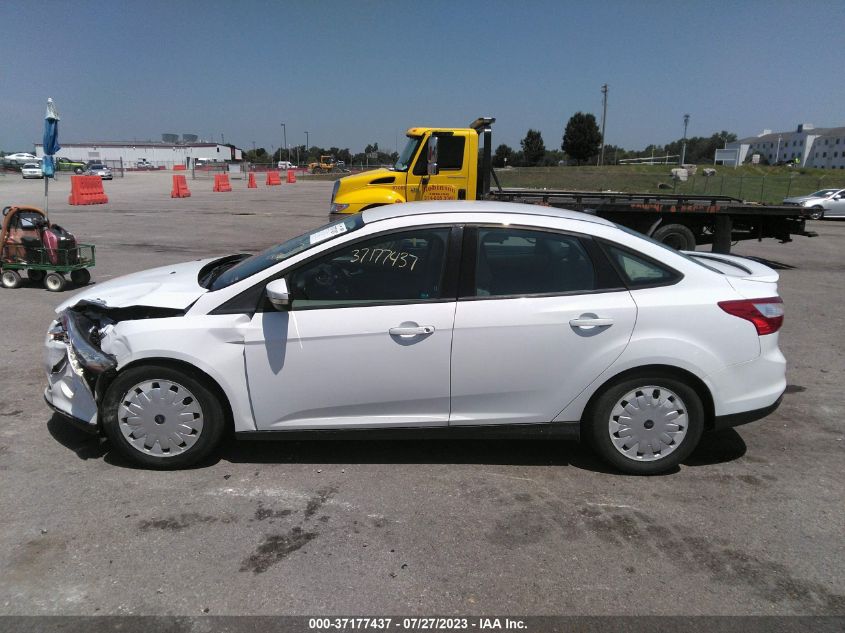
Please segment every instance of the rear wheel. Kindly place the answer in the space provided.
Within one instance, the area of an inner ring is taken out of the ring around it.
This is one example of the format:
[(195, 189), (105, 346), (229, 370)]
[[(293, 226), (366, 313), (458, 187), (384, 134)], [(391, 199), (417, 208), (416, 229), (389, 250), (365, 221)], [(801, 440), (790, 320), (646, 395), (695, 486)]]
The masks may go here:
[(63, 275), (57, 272), (49, 272), (44, 278), (44, 285), (47, 290), (53, 292), (61, 292), (66, 287), (66, 281)]
[(2, 286), (9, 289), (13, 289), (18, 288), (21, 284), (21, 277), (19, 273), (15, 270), (6, 270), (2, 272)]
[(585, 419), (586, 435), (595, 449), (603, 459), (623, 472), (644, 475), (661, 473), (673, 468), (689, 455), (699, 442), (704, 426), (704, 409), (700, 398), (694, 389), (678, 379), (658, 374), (645, 373), (640, 376), (623, 380), (607, 387), (592, 405)]
[(687, 226), (680, 224), (674, 223), (661, 226), (650, 236), (655, 240), (677, 250), (686, 250), (690, 251), (695, 250), (696, 244), (695, 234)]
[(824, 208), (820, 206), (816, 206), (811, 208), (809, 215), (809, 218), (813, 220), (819, 220), (823, 219), (824, 215)]
[(73, 171), (74, 171), (74, 173), (78, 175), (83, 173), (83, 171), (84, 171), (82, 167), (75, 167)]
[(163, 469), (179, 468), (193, 465), (211, 453), (221, 441), (225, 420), (219, 400), (204, 382), (187, 372), (166, 366), (151, 365), (127, 369), (114, 380), (107, 391), (102, 406), (103, 428), (117, 450), (132, 461), (151, 467)]
[(84, 269), (73, 270), (70, 274), (71, 280), (75, 285), (82, 286), (87, 285), (91, 279), (91, 275), (89, 269)]

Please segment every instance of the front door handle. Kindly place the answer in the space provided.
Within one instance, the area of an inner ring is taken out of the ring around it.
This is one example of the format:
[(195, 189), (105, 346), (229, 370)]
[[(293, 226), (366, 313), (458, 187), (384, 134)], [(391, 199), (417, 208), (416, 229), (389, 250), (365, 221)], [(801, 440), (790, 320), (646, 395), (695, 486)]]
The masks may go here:
[(582, 328), (605, 327), (611, 326), (615, 321), (611, 318), (603, 318), (592, 315), (581, 315), (580, 317), (570, 320), (569, 322), (572, 327)]
[(414, 336), (427, 335), (433, 333), (435, 330), (434, 326), (401, 326), (397, 327), (393, 327), (389, 329), (389, 334), (392, 336)]

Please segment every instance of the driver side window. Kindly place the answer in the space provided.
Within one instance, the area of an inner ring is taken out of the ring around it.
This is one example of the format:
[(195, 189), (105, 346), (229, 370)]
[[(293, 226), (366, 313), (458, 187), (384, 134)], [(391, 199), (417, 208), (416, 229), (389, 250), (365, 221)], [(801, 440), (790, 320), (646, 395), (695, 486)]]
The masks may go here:
[(289, 281), (293, 309), (344, 307), (383, 303), (405, 303), (441, 299), (449, 232), (449, 228), (421, 228), (416, 230), (386, 235), (349, 245), (308, 263), (291, 273)]

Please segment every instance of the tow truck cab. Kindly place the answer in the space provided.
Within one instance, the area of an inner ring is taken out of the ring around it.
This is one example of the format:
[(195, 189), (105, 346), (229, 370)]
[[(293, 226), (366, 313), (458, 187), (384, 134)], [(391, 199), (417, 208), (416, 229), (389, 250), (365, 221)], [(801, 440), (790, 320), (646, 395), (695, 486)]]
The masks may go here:
[[(389, 204), (422, 200), (478, 200), (489, 187), (489, 168), (483, 169), (482, 164), (490, 165), (490, 152), (491, 126), (495, 118), (478, 118), (467, 128), (438, 128), (414, 127), (407, 130), (408, 140), (395, 165), (389, 169), (383, 168), (345, 177), (336, 181), (332, 195), (330, 212), (332, 219), (360, 212), (368, 208)], [(483, 151), (479, 156), (480, 136), (484, 136)]]

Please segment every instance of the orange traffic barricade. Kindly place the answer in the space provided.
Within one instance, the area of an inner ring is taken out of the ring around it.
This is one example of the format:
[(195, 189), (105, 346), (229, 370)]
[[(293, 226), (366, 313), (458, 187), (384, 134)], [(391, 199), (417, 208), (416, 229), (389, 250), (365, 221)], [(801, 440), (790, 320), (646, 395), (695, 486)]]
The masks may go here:
[(291, 170), (287, 170), (287, 182), (290, 183), (294, 183), (296, 182), (296, 178), (295, 171)]
[(248, 188), (257, 188), (257, 184), (256, 182), (255, 175), (252, 171), (249, 174), (248, 184)]
[(266, 185), (270, 186), (281, 185), (281, 179), (279, 171), (268, 171), (266, 175)]
[(173, 167), (173, 171), (182, 171), (186, 170), (186, 166), (181, 164), (174, 164)]
[(171, 193), (171, 198), (183, 198), (190, 197), (191, 193), (188, 187), (185, 175), (173, 175), (173, 187)]
[(232, 190), (228, 175), (229, 174), (215, 174), (214, 186), (213, 191), (216, 192), (231, 192)]
[(75, 175), (71, 177), (71, 192), (68, 201), (70, 205), (82, 205), (103, 204), (108, 203), (108, 198), (103, 189), (102, 179), (98, 176), (89, 176)]

